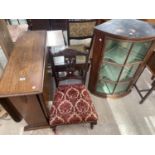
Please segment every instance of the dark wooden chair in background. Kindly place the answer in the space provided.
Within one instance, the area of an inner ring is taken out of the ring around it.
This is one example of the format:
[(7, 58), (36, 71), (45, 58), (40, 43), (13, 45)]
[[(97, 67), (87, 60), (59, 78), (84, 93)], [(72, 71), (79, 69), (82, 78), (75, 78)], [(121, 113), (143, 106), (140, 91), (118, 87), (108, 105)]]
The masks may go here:
[[(89, 20), (87, 19), (79, 20), (81, 19), (72, 20), (74, 19), (69, 19), (67, 22), (67, 40), (69, 48), (74, 49), (80, 51), (86, 51), (90, 52), (90, 48), (91, 50), (93, 36), (94, 28), (96, 24), (96, 20), (90, 19)], [(86, 40), (87, 38), (87, 42)]]
[[(50, 112), (50, 116), (49, 123), (54, 132), (56, 131), (56, 126), (67, 124), (87, 123), (91, 123), (91, 128), (93, 128), (93, 125), (97, 124), (98, 115), (97, 115), (96, 111), (89, 94), (86, 87), (84, 86), (85, 82), (89, 64), (88, 63), (88, 52), (83, 52), (77, 51), (70, 49), (66, 49), (64, 50), (54, 54), (51, 53), (51, 60), (53, 72), (55, 79), (57, 88), (56, 93), (55, 92), (53, 103)], [(59, 63), (56, 63), (56, 58), (62, 58), (63, 56), (64, 62), (60, 64), (60, 60)], [(85, 57), (85, 61), (81, 62), (77, 62), (77, 57)], [(62, 83), (62, 82), (67, 80), (67, 84)], [(83, 70), (83, 74), (81, 74), (80, 70)], [(75, 83), (79, 81), (83, 83)]]
[[(140, 104), (142, 104), (149, 96), (152, 92), (154, 89), (155, 91), (155, 79), (154, 81), (155, 77), (155, 50), (150, 57), (150, 59), (148, 61), (146, 66), (149, 71), (150, 71), (152, 75), (151, 80), (152, 80), (151, 87), (149, 89), (139, 90), (139, 89), (135, 83), (135, 87), (137, 91), (141, 98)], [(143, 96), (142, 92), (146, 92), (147, 93)]]

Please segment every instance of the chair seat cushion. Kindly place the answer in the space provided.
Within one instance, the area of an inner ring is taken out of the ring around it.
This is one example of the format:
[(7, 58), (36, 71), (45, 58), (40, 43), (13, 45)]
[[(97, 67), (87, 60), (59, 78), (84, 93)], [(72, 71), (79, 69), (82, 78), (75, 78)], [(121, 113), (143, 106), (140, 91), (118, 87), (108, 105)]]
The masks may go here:
[(50, 121), (49, 119), (50, 126), (55, 126), (65, 124), (79, 123), (86, 122), (96, 122), (98, 117), (98, 116), (95, 109), (91, 99), (87, 90), (85, 86), (81, 84), (76, 84), (72, 85), (65, 85), (59, 86), (54, 97), (54, 101), (51, 108), (50, 113)]

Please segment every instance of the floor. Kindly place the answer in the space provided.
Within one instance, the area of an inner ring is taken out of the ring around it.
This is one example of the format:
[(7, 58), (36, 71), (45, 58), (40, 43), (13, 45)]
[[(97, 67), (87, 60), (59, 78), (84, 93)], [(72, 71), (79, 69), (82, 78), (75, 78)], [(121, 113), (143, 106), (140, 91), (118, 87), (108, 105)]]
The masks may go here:
[[(119, 99), (106, 99), (98, 97), (91, 95), (93, 101), (95, 105), (97, 112), (99, 116), (98, 124), (97, 124), (92, 131), (89, 124), (67, 125), (57, 127), (57, 134), (60, 135), (121, 135), (148, 135), (155, 134), (155, 102), (154, 104), (155, 98), (155, 92), (153, 92), (145, 102), (141, 105), (139, 104), (140, 98), (138, 94), (135, 89), (134, 87), (132, 91), (129, 95)], [(14, 122), (10, 117), (11, 116), (7, 116), (5, 117), (0, 119), (0, 134), (19, 135), (52, 135), (54, 134), (52, 130), (50, 128), (30, 131), (24, 132), (23, 129), (26, 124), (23, 119), (23, 121), (19, 123)], [(146, 68), (142, 75), (137, 84), (142, 89), (150, 86), (149, 84), (151, 75), (147, 69)]]

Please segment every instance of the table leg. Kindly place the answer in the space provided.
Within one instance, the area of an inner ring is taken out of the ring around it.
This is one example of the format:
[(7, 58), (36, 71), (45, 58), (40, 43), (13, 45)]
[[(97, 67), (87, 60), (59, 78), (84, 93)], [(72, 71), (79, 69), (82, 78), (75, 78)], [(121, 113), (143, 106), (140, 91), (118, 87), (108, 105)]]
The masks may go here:
[(142, 96), (142, 100), (140, 102), (141, 105), (150, 94), (151, 94), (155, 87), (155, 82), (153, 82), (152, 87), (146, 94), (143, 98)]
[(1, 98), (0, 101), (0, 103), (6, 111), (7, 111), (14, 121), (19, 122), (22, 120), (22, 117), (15, 107), (13, 105), (9, 99), (7, 98)]

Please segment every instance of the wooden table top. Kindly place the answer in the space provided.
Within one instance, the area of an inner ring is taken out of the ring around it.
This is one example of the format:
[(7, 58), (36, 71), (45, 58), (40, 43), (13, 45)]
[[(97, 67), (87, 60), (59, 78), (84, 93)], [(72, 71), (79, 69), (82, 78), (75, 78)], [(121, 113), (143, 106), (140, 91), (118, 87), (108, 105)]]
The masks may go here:
[(10, 57), (10, 58), (3, 74), (1, 78), (0, 85), (0, 97), (17, 96), (21, 95), (36, 94), (41, 93), (43, 90), (44, 73), (46, 54), (46, 31), (28, 31), (20, 38), (18, 39)]

